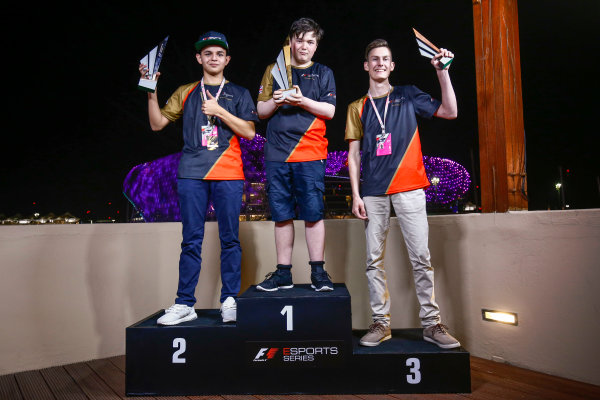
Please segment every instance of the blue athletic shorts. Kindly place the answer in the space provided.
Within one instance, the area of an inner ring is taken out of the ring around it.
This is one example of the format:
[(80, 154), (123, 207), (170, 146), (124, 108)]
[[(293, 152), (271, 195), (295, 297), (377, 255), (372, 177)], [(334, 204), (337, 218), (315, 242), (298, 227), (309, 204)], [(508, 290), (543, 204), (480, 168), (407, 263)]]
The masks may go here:
[(295, 218), (296, 206), (299, 210), (298, 219), (311, 222), (322, 220), (324, 216), (324, 205), (323, 198), (325, 189), (324, 182), (326, 160), (321, 160), (301, 162), (287, 162), (265, 161), (265, 168), (267, 183), (267, 192), (272, 221), (279, 222)]

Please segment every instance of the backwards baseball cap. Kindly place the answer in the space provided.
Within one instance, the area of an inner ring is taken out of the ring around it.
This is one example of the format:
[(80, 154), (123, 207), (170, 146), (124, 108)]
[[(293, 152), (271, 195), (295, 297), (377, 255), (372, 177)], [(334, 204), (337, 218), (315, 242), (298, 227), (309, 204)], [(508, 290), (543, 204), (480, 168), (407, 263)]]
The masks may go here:
[(203, 48), (210, 45), (217, 45), (229, 50), (228, 43), (224, 34), (214, 31), (209, 31), (200, 36), (199, 40), (195, 43), (195, 47), (198, 52)]

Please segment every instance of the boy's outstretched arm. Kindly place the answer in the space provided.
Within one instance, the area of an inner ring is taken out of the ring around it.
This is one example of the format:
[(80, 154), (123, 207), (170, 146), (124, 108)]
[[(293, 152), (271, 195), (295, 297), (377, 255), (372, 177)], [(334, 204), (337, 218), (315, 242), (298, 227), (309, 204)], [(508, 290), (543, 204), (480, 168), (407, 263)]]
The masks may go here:
[(438, 54), (432, 58), (431, 63), (436, 70), (441, 90), (442, 103), (435, 114), (436, 117), (447, 119), (453, 119), (457, 118), (457, 103), (455, 94), (449, 74), (449, 66), (444, 69), (439, 60), (441, 57), (454, 57), (453, 53), (447, 50), (442, 48)]
[[(148, 110), (149, 120), (150, 126), (153, 131), (159, 131), (163, 129), (170, 121), (165, 117), (164, 117), (160, 111), (160, 107), (158, 103), (157, 92), (148, 92)], [(142, 77), (146, 75), (147, 70), (147, 66), (143, 64), (139, 64), (139, 70)], [(160, 73), (156, 73), (156, 79), (158, 80)]]

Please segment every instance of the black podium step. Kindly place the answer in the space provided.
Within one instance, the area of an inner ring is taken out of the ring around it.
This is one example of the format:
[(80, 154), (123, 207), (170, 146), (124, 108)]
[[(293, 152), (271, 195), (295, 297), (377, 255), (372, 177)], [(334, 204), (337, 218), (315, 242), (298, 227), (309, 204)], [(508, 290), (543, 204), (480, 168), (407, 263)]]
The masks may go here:
[(295, 394), (417, 393), (470, 393), (470, 376), (469, 353), (463, 349), (443, 350), (422, 339), (422, 329), (393, 330), (391, 339), (375, 347), (359, 346), (358, 341), (364, 332), (351, 330), (350, 296), (344, 284), (338, 284), (333, 292), (316, 292), (307, 285), (298, 285), (290, 290), (274, 292), (258, 292), (253, 286), (238, 298), (237, 323), (222, 323), (219, 310), (196, 310), (199, 319), (173, 326), (160, 326), (155, 323), (164, 311), (160, 311), (126, 328), (126, 395)]
[(471, 393), (470, 370), (470, 354), (463, 348), (443, 350), (434, 344), (423, 340), (421, 328), (416, 329), (398, 329), (392, 330), (392, 339), (383, 342), (379, 345), (374, 347), (359, 346), (358, 341), (367, 331), (354, 331), (352, 366), (354, 393)]
[(157, 319), (164, 314), (162, 310), (131, 326), (126, 329), (126, 392), (133, 395), (154, 394), (170, 394), (217, 393), (227, 386), (231, 376), (229, 371), (241, 369), (242, 363), (240, 355), (243, 351), (243, 343), (235, 323), (222, 323), (220, 310), (196, 310), (198, 319), (173, 326), (161, 326), (156, 323)]
[(300, 284), (288, 289), (271, 292), (259, 291), (253, 285), (239, 296), (237, 302), (238, 312), (237, 325), (244, 340), (245, 354), (245, 363), (248, 368), (289, 368), (342, 367), (352, 353), (351, 301), (349, 292), (344, 284), (335, 284), (333, 291), (316, 292), (309, 284)]
[(237, 325), (247, 340), (347, 340), (351, 343), (351, 301), (349, 292), (344, 284), (334, 284), (334, 291), (317, 292), (307, 284), (299, 284), (290, 289), (267, 292), (258, 290), (252, 286), (239, 296), (237, 301), (238, 312)]

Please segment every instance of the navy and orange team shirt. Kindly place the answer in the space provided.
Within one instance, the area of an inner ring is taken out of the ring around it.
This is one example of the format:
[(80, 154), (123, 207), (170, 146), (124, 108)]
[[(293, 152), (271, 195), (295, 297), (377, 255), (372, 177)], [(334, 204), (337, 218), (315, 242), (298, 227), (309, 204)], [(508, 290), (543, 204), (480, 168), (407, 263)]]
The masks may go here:
[[(267, 141), (264, 148), (266, 161), (292, 162), (300, 162), (326, 159), (328, 141), (325, 136), (326, 132), (326, 125), (324, 120), (297, 106), (283, 105), (271, 116), (267, 125)], [(325, 102), (336, 106), (336, 88), (332, 70), (326, 66), (318, 63), (313, 63), (305, 68), (298, 68), (292, 67), (292, 84), (299, 86), (303, 96), (319, 102)], [(266, 69), (262, 79), (258, 97), (258, 101), (267, 101), (272, 98), (272, 93), (280, 88), (270, 72), (274, 64), (270, 64)]]
[[(184, 144), (181, 159), (178, 168), (177, 178), (185, 178), (215, 180), (244, 180), (241, 150), (238, 138), (228, 126), (217, 118), (215, 124), (218, 136), (218, 148), (211, 150), (202, 145), (202, 126), (209, 124), (207, 116), (202, 113), (202, 92), (200, 82), (191, 83), (181, 86), (173, 93), (160, 113), (172, 122), (183, 117), (183, 134)], [(244, 120), (258, 122), (258, 116), (251, 96), (248, 90), (240, 86), (227, 81), (224, 85), (218, 100), (219, 105), (232, 114)], [(219, 86), (205, 85), (205, 89), (216, 97)]]
[[(382, 133), (381, 126), (367, 94), (348, 106), (345, 140), (362, 140), (361, 144), (362, 182), (361, 190), (362, 196), (373, 196), (398, 193), (428, 187), (429, 183), (424, 167), (416, 115), (426, 118), (431, 118), (442, 103), (438, 100), (434, 99), (414, 86), (395, 86), (390, 94), (387, 116), (385, 123), (386, 131), (391, 137), (391, 154), (377, 155), (377, 143), (376, 136)], [(373, 99), (380, 115), (383, 120), (386, 99), (387, 95)]]

